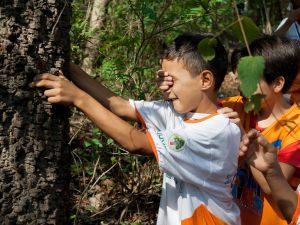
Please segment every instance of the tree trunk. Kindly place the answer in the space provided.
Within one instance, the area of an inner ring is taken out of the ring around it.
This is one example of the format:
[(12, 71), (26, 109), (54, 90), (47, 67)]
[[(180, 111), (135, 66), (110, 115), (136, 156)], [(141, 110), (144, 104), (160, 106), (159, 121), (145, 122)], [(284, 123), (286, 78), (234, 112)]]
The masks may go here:
[(89, 30), (93, 32), (93, 37), (88, 40), (85, 47), (84, 52), (84, 59), (82, 65), (82, 69), (86, 71), (89, 74), (91, 74), (93, 69), (94, 69), (95, 62), (97, 59), (99, 54), (98, 49), (100, 45), (99, 36), (101, 27), (102, 28), (103, 27), (106, 13), (106, 8), (109, 2), (109, 0), (94, 0), (91, 11), (91, 14), (89, 18)]
[(52, 72), (61, 68), (64, 61), (69, 59), (69, 43), (68, 34), (70, 26), (70, 4), (68, 0), (0, 0), (0, 7), (0, 225), (35, 225), (58, 224), (64, 225), (68, 224), (69, 212), (68, 200), (70, 171), (69, 167), (70, 157), (67, 141), (68, 137), (68, 109), (48, 104), (45, 99), (41, 98), (43, 90), (31, 89), (29, 85), (35, 75), (45, 72)]

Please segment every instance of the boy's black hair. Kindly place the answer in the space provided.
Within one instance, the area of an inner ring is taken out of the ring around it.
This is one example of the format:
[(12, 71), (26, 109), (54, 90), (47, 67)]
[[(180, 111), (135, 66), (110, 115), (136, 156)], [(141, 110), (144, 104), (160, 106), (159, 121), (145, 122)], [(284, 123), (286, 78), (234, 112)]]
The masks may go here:
[(199, 42), (205, 38), (211, 38), (214, 36), (209, 33), (184, 33), (176, 38), (170, 45), (163, 45), (160, 58), (168, 60), (182, 60), (185, 67), (191, 74), (195, 76), (200, 74), (204, 70), (209, 70), (213, 73), (215, 81), (215, 90), (219, 89), (223, 81), (227, 71), (228, 62), (227, 53), (225, 49), (219, 40), (217, 40), (217, 44), (214, 46), (215, 56), (211, 61), (205, 61), (200, 52), (198, 48)]
[(248, 55), (247, 52), (245, 52), (243, 48), (236, 48), (231, 54), (231, 55), (230, 59), (231, 71), (235, 73), (237, 71), (237, 67), (239, 62), (241, 58)]
[[(253, 41), (249, 47), (252, 55), (261, 56), (265, 59), (265, 67), (263, 76), (265, 80), (270, 85), (276, 78), (280, 76), (284, 77), (285, 81), (282, 91), (282, 93), (286, 93), (291, 86), (299, 70), (300, 60), (300, 50), (295, 42), (285, 37), (281, 37), (273, 35), (265, 35)], [(245, 52), (244, 55), (248, 55)], [(246, 52), (246, 49), (243, 50)]]

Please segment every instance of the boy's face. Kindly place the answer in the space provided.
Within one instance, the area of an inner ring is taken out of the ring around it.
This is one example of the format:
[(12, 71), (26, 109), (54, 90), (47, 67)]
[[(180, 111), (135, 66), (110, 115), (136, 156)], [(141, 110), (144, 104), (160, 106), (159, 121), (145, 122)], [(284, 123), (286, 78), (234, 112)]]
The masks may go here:
[(264, 109), (267, 107), (269, 107), (273, 104), (276, 99), (277, 95), (275, 95), (274, 88), (273, 90), (272, 84), (268, 84), (263, 78), (259, 83), (256, 90), (255, 94), (263, 94), (264, 96), (264, 97), (261, 102), (261, 108)]
[(173, 103), (174, 108), (177, 113), (197, 112), (197, 110), (200, 105), (201, 99), (203, 98), (203, 94), (201, 90), (201, 85), (200, 76), (192, 76), (188, 70), (184, 68), (184, 64), (176, 59), (172, 61), (163, 59), (161, 62), (162, 68), (163, 71), (167, 71), (173, 79), (173, 85), (171, 89), (169, 94), (169, 98)]

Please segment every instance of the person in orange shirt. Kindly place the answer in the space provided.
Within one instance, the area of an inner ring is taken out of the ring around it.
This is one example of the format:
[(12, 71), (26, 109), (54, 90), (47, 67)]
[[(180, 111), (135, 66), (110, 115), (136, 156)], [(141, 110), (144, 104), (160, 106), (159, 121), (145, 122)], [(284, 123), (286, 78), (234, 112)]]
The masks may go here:
[[(300, 54), (298, 46), (288, 38), (275, 36), (266, 35), (252, 42), (249, 47), (252, 55), (259, 56), (263, 56), (265, 60), (265, 68), (262, 79), (258, 86), (257, 93), (263, 93), (265, 96), (261, 104), (261, 111), (256, 115), (252, 112), (248, 113), (244, 112), (244, 106), (246, 99), (242, 96), (236, 96), (228, 98), (217, 104), (223, 107), (229, 107), (238, 113), (242, 126), (246, 132), (253, 128), (261, 131), (263, 136), (278, 150), (278, 156), (281, 168), (285, 177), (295, 189), (299, 183), (300, 171), (300, 125), (300, 110), (296, 103), (292, 105), (285, 99), (284, 95), (290, 88), (299, 70)], [(287, 224), (273, 202), (270, 189), (266, 181), (261, 172), (252, 167), (241, 163), (237, 175), (236, 183), (233, 188), (233, 194), (239, 204), (241, 211), (241, 219), (243, 225), (282, 225)], [(169, 89), (172, 89), (172, 81), (166, 73), (157, 79), (160, 89), (165, 92), (165, 97), (167, 97)], [(246, 48), (244, 48), (235, 52), (236, 60), (236, 66), (240, 58), (248, 55)]]
[(281, 170), (277, 157), (277, 150), (264, 138), (260, 132), (258, 132), (254, 129), (252, 129), (242, 137), (242, 140), (240, 146), (240, 154), (245, 156), (248, 164), (249, 164), (261, 172), (266, 180), (269, 186), (275, 203), (283, 216), (290, 225), (300, 225), (300, 193), (299, 195), (300, 188), (299, 184), (296, 192), (293, 190), (285, 178)]
[[(275, 35), (280, 36), (285, 36), (290, 39), (293, 40), (300, 48), (300, 31), (299, 33), (300, 27), (300, 0), (292, 0), (289, 4), (288, 9), (289, 12), (286, 18), (283, 19), (277, 28), (274, 32)], [(288, 94), (292, 101), (296, 102), (296, 103), (300, 104), (300, 73), (299, 73), (294, 81), (292, 86), (288, 92)]]

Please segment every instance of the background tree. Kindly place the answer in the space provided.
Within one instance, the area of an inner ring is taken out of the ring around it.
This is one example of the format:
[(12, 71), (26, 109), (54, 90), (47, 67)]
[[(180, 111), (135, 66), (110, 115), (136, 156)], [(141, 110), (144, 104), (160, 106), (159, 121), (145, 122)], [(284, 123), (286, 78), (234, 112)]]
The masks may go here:
[(88, 30), (90, 31), (91, 35), (89, 39), (86, 42), (84, 50), (84, 58), (82, 64), (82, 69), (86, 71), (89, 74), (91, 74), (94, 68), (95, 62), (97, 59), (99, 54), (100, 40), (98, 37), (103, 29), (104, 21), (106, 17), (107, 6), (110, 0), (95, 0), (90, 3), (87, 11), (86, 18), (88, 21)]
[(62, 67), (63, 62), (69, 60), (69, 43), (68, 34), (70, 26), (70, 3), (66, 0), (1, 0), (0, 5), (0, 144), (0, 224), (10, 225), (23, 224), (41, 225), (50, 224), (68, 224), (69, 214), (69, 173), (70, 157), (67, 143), (68, 135), (68, 111), (64, 108), (50, 105), (41, 98), (42, 92), (28, 87), (35, 75), (45, 72), (54, 72)]

